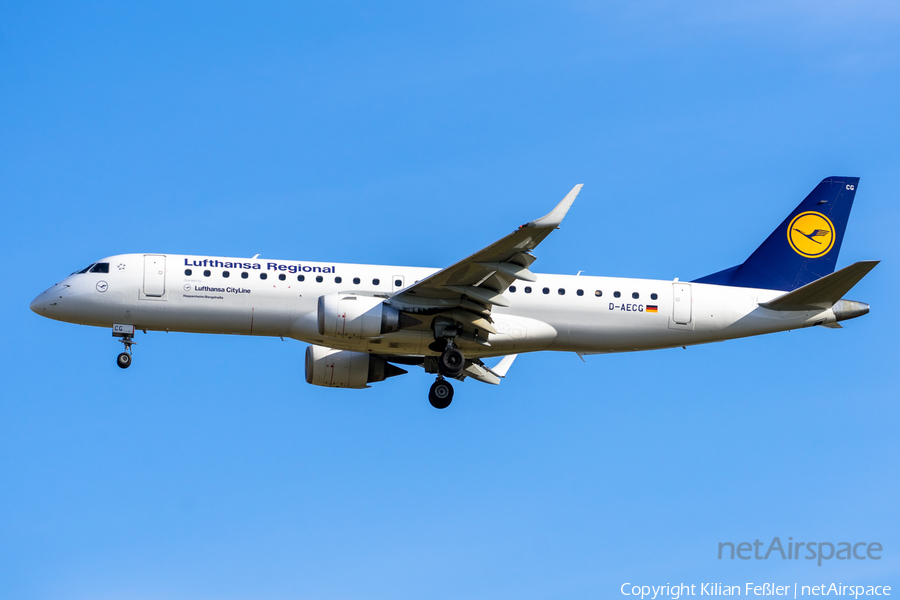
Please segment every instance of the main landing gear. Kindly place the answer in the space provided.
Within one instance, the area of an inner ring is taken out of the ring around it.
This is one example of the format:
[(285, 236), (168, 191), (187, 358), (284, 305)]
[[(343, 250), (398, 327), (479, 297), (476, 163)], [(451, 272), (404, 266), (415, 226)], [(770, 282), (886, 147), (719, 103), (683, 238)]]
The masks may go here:
[(465, 356), (453, 343), (452, 338), (447, 338), (445, 342), (439, 340), (433, 345), (445, 346), (437, 361), (438, 375), (429, 392), (429, 402), (434, 408), (441, 409), (447, 408), (451, 403), (454, 393), (453, 386), (444, 378), (459, 378), (465, 366)]
[(439, 371), (443, 376), (454, 378), (459, 376), (464, 368), (465, 360), (463, 353), (450, 342), (448, 342), (447, 346), (440, 356), (438, 361)]

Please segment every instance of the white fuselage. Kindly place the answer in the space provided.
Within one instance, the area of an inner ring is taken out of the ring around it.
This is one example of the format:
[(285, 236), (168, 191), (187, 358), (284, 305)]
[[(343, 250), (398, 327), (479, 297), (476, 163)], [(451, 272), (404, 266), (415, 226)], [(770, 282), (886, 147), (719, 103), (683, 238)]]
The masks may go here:
[[(424, 325), (368, 339), (322, 337), (317, 326), (317, 304), (320, 296), (341, 293), (390, 298), (394, 293), (435, 273), (437, 269), (372, 265), (316, 263), (261, 259), (242, 259), (200, 256), (127, 254), (106, 258), (108, 273), (76, 273), (45, 291), (31, 304), (35, 312), (56, 320), (102, 327), (125, 323), (146, 330), (290, 337), (313, 344), (339, 349), (394, 355), (435, 355), (428, 347), (435, 340), (424, 316)], [(488, 357), (543, 350), (569, 351), (587, 354), (643, 350), (691, 345), (836, 322), (833, 310), (773, 311), (757, 306), (785, 293), (778, 291), (659, 280), (538, 274), (536, 283), (518, 282), (504, 294), (511, 306), (494, 308), (491, 315), (496, 333), (489, 334), (487, 345), (459, 340), (458, 345), (470, 357)]]

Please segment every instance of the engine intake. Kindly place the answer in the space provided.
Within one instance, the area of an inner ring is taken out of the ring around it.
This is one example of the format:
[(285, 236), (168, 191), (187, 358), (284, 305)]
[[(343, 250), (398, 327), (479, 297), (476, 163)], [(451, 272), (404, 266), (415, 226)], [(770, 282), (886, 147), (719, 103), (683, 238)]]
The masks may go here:
[(374, 297), (343, 294), (333, 294), (318, 297), (318, 330), (320, 335), (345, 338), (371, 338), (396, 331), (420, 323), (418, 320), (403, 314), (395, 308), (384, 304), (383, 299)]
[(307, 383), (320, 386), (357, 389), (370, 387), (366, 384), (382, 381), (389, 377), (405, 374), (407, 371), (389, 363), (382, 357), (365, 353), (338, 350), (312, 345), (307, 348), (305, 362), (305, 374)]

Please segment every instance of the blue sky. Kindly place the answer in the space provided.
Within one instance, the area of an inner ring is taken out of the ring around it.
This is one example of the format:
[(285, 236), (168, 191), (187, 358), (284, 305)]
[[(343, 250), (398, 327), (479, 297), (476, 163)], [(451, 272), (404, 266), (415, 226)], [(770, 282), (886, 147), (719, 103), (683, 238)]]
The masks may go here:
[[(675, 3), (659, 2), (398, 3), (1, 3), (0, 8), (0, 202), (7, 277), (0, 303), (7, 318), (0, 359), (0, 596), (11, 598), (372, 598), (612, 598), (624, 582), (646, 584), (760, 581), (900, 585), (897, 323), (897, 192), (900, 173), (900, 9), (888, 2)], [(431, 379), (420, 371), (355, 392), (312, 387), (303, 381), (303, 343), (273, 339), (152, 333), (138, 338), (133, 368), (119, 371), (110, 332), (44, 320), (27, 310), (30, 299), (57, 280), (100, 257), (125, 252), (165, 252), (442, 267), (450, 264), (548, 211), (577, 182), (586, 186), (564, 223), (539, 249), (536, 271), (689, 280), (740, 263), (821, 179), (831, 174), (862, 177), (838, 266), (872, 258), (885, 261), (848, 296), (872, 304), (872, 313), (837, 331), (820, 328), (679, 350), (580, 359), (570, 354), (521, 355), (500, 387), (461, 383), (451, 409), (435, 412), (424, 398)], [(885, 546), (881, 562), (716, 561), (717, 542), (777, 537), (814, 541), (879, 541)]]

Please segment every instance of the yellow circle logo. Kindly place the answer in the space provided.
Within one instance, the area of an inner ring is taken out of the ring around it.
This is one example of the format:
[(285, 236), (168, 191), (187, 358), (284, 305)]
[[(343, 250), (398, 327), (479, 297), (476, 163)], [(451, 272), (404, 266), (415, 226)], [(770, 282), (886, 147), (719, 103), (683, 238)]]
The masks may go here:
[(834, 226), (828, 218), (822, 214), (814, 211), (808, 211), (798, 215), (790, 222), (787, 233), (788, 240), (791, 246), (798, 254), (810, 258), (817, 258), (825, 255), (830, 251), (834, 243)]

